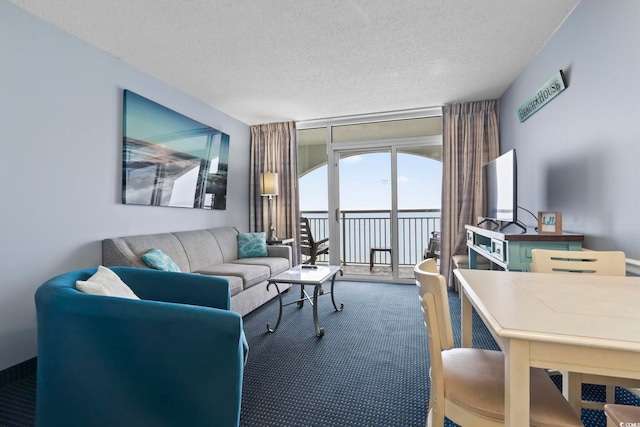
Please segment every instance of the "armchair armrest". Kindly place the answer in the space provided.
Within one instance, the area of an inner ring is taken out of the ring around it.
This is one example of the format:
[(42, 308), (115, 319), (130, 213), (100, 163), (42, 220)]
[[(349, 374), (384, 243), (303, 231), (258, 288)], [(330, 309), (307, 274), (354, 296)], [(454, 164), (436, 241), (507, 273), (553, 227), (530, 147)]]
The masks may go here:
[(203, 275), (193, 273), (171, 272), (125, 267), (110, 267), (133, 291), (140, 299), (195, 305), (230, 310), (230, 300), (229, 283), (227, 279), (219, 277)]
[(316, 245), (318, 246), (324, 243), (329, 241), (329, 238), (325, 238), (321, 240), (315, 242)]

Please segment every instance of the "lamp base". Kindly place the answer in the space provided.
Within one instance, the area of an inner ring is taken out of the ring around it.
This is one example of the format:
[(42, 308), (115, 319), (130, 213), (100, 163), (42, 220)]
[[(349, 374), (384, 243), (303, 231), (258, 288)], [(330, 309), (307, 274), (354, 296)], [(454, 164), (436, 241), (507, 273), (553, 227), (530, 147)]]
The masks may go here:
[(275, 234), (275, 227), (272, 218), (272, 198), (274, 198), (270, 195), (268, 199), (268, 205), (269, 213), (268, 211), (269, 229), (268, 236), (267, 240), (273, 241), (277, 240), (277, 238)]

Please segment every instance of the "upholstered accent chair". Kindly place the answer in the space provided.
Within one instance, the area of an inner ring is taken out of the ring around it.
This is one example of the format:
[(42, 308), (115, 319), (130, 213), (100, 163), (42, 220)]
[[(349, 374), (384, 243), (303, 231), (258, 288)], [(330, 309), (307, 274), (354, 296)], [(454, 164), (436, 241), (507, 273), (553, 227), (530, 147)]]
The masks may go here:
[(124, 267), (110, 268), (140, 299), (133, 299), (87, 294), (76, 289), (76, 280), (85, 281), (96, 272), (95, 268), (69, 272), (50, 279), (38, 288), (35, 295), (38, 334), (36, 425), (40, 427), (57, 426), (238, 426), (240, 413), (243, 369), (248, 351), (241, 316), (230, 310), (229, 282), (225, 279), (203, 275)]

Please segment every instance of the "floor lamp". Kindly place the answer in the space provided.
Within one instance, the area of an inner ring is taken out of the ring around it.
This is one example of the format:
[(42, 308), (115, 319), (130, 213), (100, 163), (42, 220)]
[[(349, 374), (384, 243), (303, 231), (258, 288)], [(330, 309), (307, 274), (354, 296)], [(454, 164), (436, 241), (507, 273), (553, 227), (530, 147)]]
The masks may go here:
[(269, 241), (277, 240), (275, 233), (275, 228), (272, 216), (272, 208), (273, 196), (278, 196), (278, 173), (266, 172), (260, 174), (260, 186), (261, 196), (268, 197), (268, 212), (269, 232), (267, 238)]

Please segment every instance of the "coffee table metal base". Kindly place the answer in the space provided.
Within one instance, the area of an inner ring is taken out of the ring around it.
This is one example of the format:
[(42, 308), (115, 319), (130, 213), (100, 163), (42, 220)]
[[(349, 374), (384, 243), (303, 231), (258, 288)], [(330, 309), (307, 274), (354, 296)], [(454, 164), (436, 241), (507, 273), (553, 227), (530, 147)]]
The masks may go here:
[[(331, 277), (331, 291), (325, 292), (322, 286), (324, 281), (317, 283), (298, 283), (284, 279), (273, 278), (267, 285), (267, 291), (273, 283), (276, 289), (279, 301), (279, 311), (277, 321), (273, 328), (267, 322), (267, 330), (272, 333), (276, 331), (280, 324), (282, 317), (283, 307), (293, 304), (297, 304), (298, 308), (303, 308), (305, 300), (309, 302), (313, 308), (313, 316), (315, 332), (317, 337), (324, 337), (324, 328), (319, 326), (317, 309), (318, 297), (324, 295), (331, 295), (331, 300), (336, 312), (342, 311), (344, 307), (343, 303), (338, 307), (335, 301), (334, 294), (334, 290), (335, 278), (339, 272), (342, 277), (343, 273), (339, 268)], [(300, 285), (300, 298), (296, 300), (284, 304), (281, 290), (277, 283), (289, 285)], [(313, 298), (304, 289), (304, 285), (314, 286)]]

